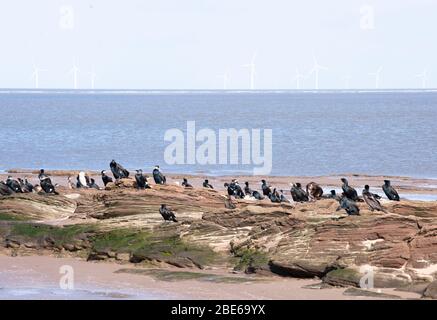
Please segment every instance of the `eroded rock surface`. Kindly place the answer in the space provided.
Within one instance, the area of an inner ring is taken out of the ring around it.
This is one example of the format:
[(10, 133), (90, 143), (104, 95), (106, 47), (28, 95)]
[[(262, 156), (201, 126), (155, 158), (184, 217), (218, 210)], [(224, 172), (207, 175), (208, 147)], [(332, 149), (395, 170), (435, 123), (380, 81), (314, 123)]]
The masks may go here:
[[(184, 255), (184, 249), (172, 253), (173, 257), (166, 260), (160, 250), (142, 250), (141, 243), (135, 242), (135, 250), (130, 250), (128, 242), (122, 251), (113, 244), (96, 252), (93, 237), (117, 230), (134, 230), (152, 235), (159, 234), (164, 239), (178, 239), (182, 241), (179, 245), (206, 248), (223, 257), (221, 262), (231, 267), (236, 263), (252, 272), (272, 272), (280, 275), (307, 278), (318, 277), (332, 285), (358, 286), (363, 275), (373, 267), (375, 287), (399, 287), (436, 280), (437, 264), (437, 203), (413, 201), (382, 202), (389, 214), (370, 212), (364, 203), (359, 203), (361, 215), (348, 217), (343, 213), (334, 211), (338, 205), (336, 201), (327, 199), (309, 203), (275, 204), (268, 201), (235, 200), (237, 209), (225, 209), (223, 192), (205, 189), (185, 189), (174, 185), (162, 186), (153, 185), (151, 190), (133, 190), (131, 181), (124, 181), (120, 186), (110, 186), (105, 190), (87, 190), (59, 188), (60, 195), (28, 194), (0, 197), (0, 240), (4, 250), (55, 248), (72, 252), (87, 249), (90, 259), (117, 259), (125, 261), (140, 262), (152, 260), (170, 262), (179, 267), (206, 267), (213, 261), (199, 256), (205, 252), (190, 247), (185, 251), (191, 253)], [(39, 236), (38, 241), (13, 235), (13, 226), (30, 221), (59, 227), (78, 224), (91, 226), (94, 231), (82, 233), (80, 239), (52, 239)], [(169, 223), (162, 220), (158, 210), (163, 202), (176, 212), (179, 223)], [(162, 238), (156, 238), (154, 245)]]

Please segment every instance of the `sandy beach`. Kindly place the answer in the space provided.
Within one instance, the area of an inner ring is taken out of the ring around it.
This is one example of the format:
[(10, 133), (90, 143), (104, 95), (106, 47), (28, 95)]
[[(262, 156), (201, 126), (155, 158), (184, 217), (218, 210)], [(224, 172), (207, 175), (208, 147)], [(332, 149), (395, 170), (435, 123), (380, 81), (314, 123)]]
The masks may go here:
[[(222, 283), (215, 281), (182, 280), (172, 281), (155, 280), (152, 276), (117, 272), (126, 268), (125, 266), (114, 263), (99, 263), (87, 262), (76, 259), (47, 257), (43, 256), (9, 257), (0, 255), (0, 299), (166, 299), (227, 299), (232, 300), (247, 299), (264, 300), (275, 299), (292, 300), (297, 299), (302, 300), (313, 299), (343, 300), (372, 299), (368, 297), (360, 297), (343, 295), (345, 288), (335, 288), (324, 290), (303, 288), (307, 286), (320, 284), (320, 280), (296, 279), (286, 279), (278, 277), (271, 277), (267, 278), (243, 275), (230, 275), (243, 279), (236, 283)], [(72, 266), (74, 271), (74, 290), (60, 290), (59, 282), (61, 277), (60, 268), (65, 265)], [(401, 292), (390, 290), (384, 290), (380, 293), (395, 295), (404, 298), (419, 298), (418, 294)], [(167, 272), (180, 271), (176, 269), (166, 269)], [(141, 268), (126, 267), (130, 270), (137, 270)], [(223, 276), (223, 271), (214, 273)]]

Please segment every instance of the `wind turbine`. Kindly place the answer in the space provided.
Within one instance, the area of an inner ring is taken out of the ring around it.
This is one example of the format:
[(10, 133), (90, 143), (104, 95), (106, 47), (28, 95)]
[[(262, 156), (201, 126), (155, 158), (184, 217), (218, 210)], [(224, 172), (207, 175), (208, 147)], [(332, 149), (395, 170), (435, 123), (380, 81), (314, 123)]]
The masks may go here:
[(426, 88), (427, 87), (428, 75), (427, 69), (424, 69), (422, 73), (416, 75), (415, 77), (417, 78), (421, 78), (422, 80), (422, 88)]
[(319, 88), (319, 71), (322, 70), (328, 70), (328, 68), (320, 65), (319, 64), (314, 54), (313, 55), (313, 60), (314, 64), (312, 69), (310, 70), (309, 75), (313, 74), (314, 72), (315, 78), (315, 89), (318, 90)]
[(76, 89), (77, 89), (77, 82), (79, 69), (76, 64), (76, 60), (74, 60), (73, 65), (73, 66), (68, 73), (73, 75), (73, 88)]
[(94, 67), (93, 67), (91, 72), (87, 73), (90, 75), (91, 87), (91, 89), (94, 89), (95, 87), (95, 80), (97, 75), (96, 74), (94, 70)]
[(248, 64), (243, 65), (242, 67), (246, 67), (250, 69), (250, 89), (253, 90), (254, 90), (255, 84), (254, 86), (255, 76), (255, 61), (257, 53), (258, 52), (254, 52), (251, 62)]
[(342, 79), (344, 82), (345, 89), (349, 89), (350, 88), (349, 84), (351, 77), (352, 76), (346, 75), (342, 77)]
[(301, 80), (304, 80), (305, 78), (305, 76), (301, 74), (300, 73), (298, 68), (296, 68), (296, 74), (294, 78), (293, 77), (293, 81), (296, 81), (296, 88), (297, 90), (301, 89)]
[(225, 90), (227, 89), (227, 85), (229, 78), (229, 72), (227, 69), (226, 72), (224, 74), (220, 75), (218, 75), (218, 77), (223, 79), (223, 89)]
[(375, 78), (375, 89), (379, 89), (380, 80), (381, 78), (381, 74), (383, 69), (383, 65), (382, 67), (381, 65), (375, 73), (369, 73), (370, 76), (374, 76)]
[(31, 76), (35, 81), (35, 88), (38, 89), (39, 87), (39, 73), (42, 71), (48, 71), (45, 69), (41, 69), (34, 64), (33, 66), (33, 70), (34, 70)]

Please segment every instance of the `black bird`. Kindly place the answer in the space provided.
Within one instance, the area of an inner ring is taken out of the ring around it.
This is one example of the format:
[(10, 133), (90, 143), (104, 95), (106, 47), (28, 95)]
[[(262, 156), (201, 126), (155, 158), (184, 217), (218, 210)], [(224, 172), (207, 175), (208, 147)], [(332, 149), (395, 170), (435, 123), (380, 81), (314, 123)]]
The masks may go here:
[(206, 188), (214, 189), (212, 185), (208, 183), (210, 182), (208, 181), (210, 180), (206, 179), (205, 180), (203, 183), (203, 187)]
[(141, 169), (135, 171), (138, 173), (135, 176), (136, 183), (137, 185), (137, 189), (149, 189), (150, 187), (147, 181), (147, 177), (143, 175), (143, 173)]
[(230, 184), (229, 187), (230, 188), (233, 190), (233, 194), (236, 198), (240, 198), (243, 199), (245, 195), (241, 187), (238, 182), (238, 180), (234, 179), (233, 179)]
[(18, 178), (18, 181), (20, 185), (21, 189), (23, 193), (32, 193), (34, 188), (32, 184), (29, 182), (28, 182), (27, 178), (24, 178), (24, 180), (20, 178)]
[(154, 180), (156, 184), (166, 184), (166, 178), (162, 173), (160, 170), (159, 166), (155, 166), (152, 173), (153, 175)]
[(193, 188), (193, 187), (189, 182), (188, 184), (188, 180), (185, 178), (183, 178), (182, 186), (185, 188)]
[(177, 222), (177, 220), (174, 213), (168, 208), (167, 207), (165, 204), (161, 204), (159, 211), (161, 215), (165, 221), (170, 221)]
[(23, 193), (23, 191), (20, 184), (17, 180), (12, 179), (12, 178), (13, 177), (9, 176), (6, 181), (7, 186), (16, 193)]
[(50, 178), (44, 173), (43, 169), (42, 169), (39, 176), (41, 189), (46, 193), (52, 194), (51, 193), (55, 194), (59, 194), (55, 189), (54, 185), (52, 183)]
[(100, 187), (96, 184), (95, 179), (91, 178), (90, 178), (88, 183), (88, 187), (91, 188), (95, 189), (100, 190)]
[(344, 193), (343, 192), (342, 196), (339, 201), (340, 205), (337, 209), (336, 211), (338, 211), (342, 209), (344, 209), (348, 215), (359, 215), (359, 209), (355, 202), (346, 197)]
[(290, 203), (290, 200), (285, 197), (283, 190), (280, 190), (280, 198), (281, 202), (286, 202)]
[(110, 163), (110, 167), (114, 177), (117, 180), (130, 177), (129, 176), (129, 172), (122, 166), (113, 160)]
[(386, 212), (387, 211), (383, 208), (378, 199), (382, 198), (378, 195), (370, 192), (369, 189), (369, 185), (365, 185), (365, 187), (362, 191), (362, 195), (366, 204), (370, 207), (371, 211), (375, 211), (374, 210)]
[(40, 181), (46, 178), (48, 178), (48, 175), (46, 174), (44, 169), (40, 169), (40, 171), (38, 177)]
[(342, 189), (344, 193), (345, 196), (351, 200), (355, 201), (359, 201), (359, 198), (357, 192), (354, 188), (349, 186), (348, 181), (346, 178), (342, 178), (341, 181), (343, 182)]
[(330, 193), (322, 197), (329, 199), (333, 199), (339, 201), (340, 197), (337, 195), (335, 190), (331, 190)]
[(264, 180), (261, 180), (262, 184), (261, 186), (262, 190), (264, 196), (270, 197), (270, 196), (272, 192), (271, 187), (267, 184), (266, 180), (262, 179)]
[(298, 202), (305, 202), (309, 201), (309, 199), (308, 195), (302, 188), (301, 184), (300, 183), (296, 183), (294, 184), (293, 184), (290, 190), (290, 191), (293, 201)]
[(10, 195), (14, 193), (14, 191), (9, 188), (7, 184), (2, 181), (0, 181), (0, 195), (7, 196), (5, 195)]
[(109, 183), (111, 182), (112, 183), (113, 182), (112, 178), (106, 175), (106, 171), (104, 170), (102, 170), (101, 173), (102, 180), (104, 184), (105, 187), (108, 183)]
[(391, 185), (391, 184), (390, 180), (384, 180), (384, 184), (382, 187), (383, 190), (389, 200), (396, 201), (400, 201), (400, 199), (399, 195), (395, 189)]
[(250, 188), (249, 183), (250, 182), (245, 182), (245, 186), (244, 191), (245, 194), (253, 197), (258, 200), (262, 200), (265, 198), (259, 192), (255, 190), (255, 191)]
[(225, 187), (229, 196), (233, 196), (234, 195), (234, 191), (231, 187), (230, 189), (230, 185), (228, 183), (224, 183), (224, 187)]
[(269, 197), (271, 201), (271, 202), (275, 203), (279, 203), (281, 202), (281, 198), (279, 194), (276, 190), (276, 188), (274, 188), (272, 193), (271, 193)]
[(27, 178), (24, 178), (24, 183), (25, 187), (29, 192), (33, 192), (34, 191), (34, 187), (33, 184), (30, 183)]

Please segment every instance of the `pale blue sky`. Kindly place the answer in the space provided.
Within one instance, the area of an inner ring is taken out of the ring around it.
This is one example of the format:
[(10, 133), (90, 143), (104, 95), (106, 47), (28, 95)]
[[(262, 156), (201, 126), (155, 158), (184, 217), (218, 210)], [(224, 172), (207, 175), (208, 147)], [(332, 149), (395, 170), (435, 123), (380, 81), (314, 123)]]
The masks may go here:
[[(413, 77), (427, 68), (429, 75), (428, 87), (437, 87), (437, 46), (434, 35), (437, 28), (437, 1), (433, 0), (305, 0), (123, 0), (16, 0), (0, 2), (0, 88), (31, 88), (35, 85), (32, 77), (33, 63), (48, 71), (40, 72), (39, 88), (71, 88), (74, 82), (68, 73), (76, 57), (79, 69), (78, 88), (90, 88), (90, 72), (94, 64), (96, 75), (95, 88), (182, 89), (222, 89), (222, 81), (218, 76), (228, 69), (230, 78), (227, 85), (231, 89), (245, 89), (249, 87), (249, 71), (241, 65), (249, 63), (253, 53), (257, 50), (255, 88), (260, 89), (280, 89), (295, 88), (294, 78), (296, 67), (306, 74), (312, 66), (314, 52), (320, 64), (330, 69), (320, 72), (320, 88), (344, 88), (344, 76), (351, 75), (350, 88), (374, 88), (375, 80), (367, 73), (375, 72), (380, 66), (384, 66), (380, 84), (380, 88), (402, 88), (421, 87), (421, 79)], [(359, 10), (365, 5), (374, 7), (374, 29), (363, 30), (360, 26), (363, 17)], [(73, 28), (62, 28), (61, 25), (71, 26), (60, 8), (71, 5), (74, 13)], [(314, 79), (313, 75), (304, 81), (303, 88), (314, 88)]]

